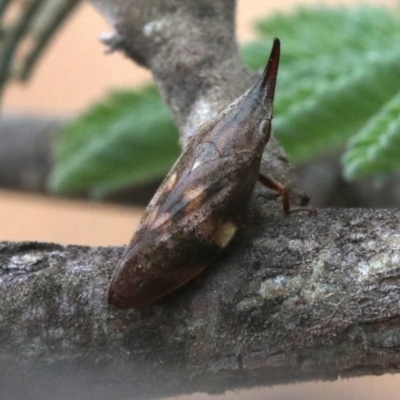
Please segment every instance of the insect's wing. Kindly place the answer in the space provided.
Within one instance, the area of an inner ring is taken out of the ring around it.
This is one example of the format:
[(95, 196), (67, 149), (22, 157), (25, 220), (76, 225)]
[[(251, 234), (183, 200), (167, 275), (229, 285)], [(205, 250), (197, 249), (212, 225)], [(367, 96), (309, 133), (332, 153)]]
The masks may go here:
[[(236, 232), (239, 221), (240, 209), (233, 204), (227, 207), (226, 202), (238, 198), (238, 204), (243, 210), (243, 203), (239, 197), (248, 197), (248, 193), (252, 191), (254, 184), (250, 178), (241, 183), (239, 176), (243, 176), (243, 167), (247, 172), (257, 168), (257, 162), (251, 167), (252, 154), (247, 154), (239, 163), (230, 157), (216, 157), (199, 164), (195, 157), (189, 173), (185, 172), (180, 174), (182, 178), (175, 181), (173, 189), (166, 195), (162, 192), (158, 195), (164, 199), (160, 202), (155, 201), (123, 257), (112, 280), (109, 291), (109, 302), (120, 308), (141, 307), (154, 301), (181, 286), (205, 269), (228, 243)], [(163, 186), (168, 187), (168, 179)]]
[(150, 203), (138, 230), (127, 249), (112, 280), (109, 291), (109, 303), (121, 308), (140, 307), (150, 303), (179, 287), (203, 270), (230, 241), (238, 228), (241, 216), (258, 177), (261, 155), (269, 138), (272, 113), (272, 105), (279, 62), (280, 45), (279, 40), (275, 39), (268, 64), (261, 78), (252, 88), (200, 128), (192, 138), (185, 153), (179, 159)]

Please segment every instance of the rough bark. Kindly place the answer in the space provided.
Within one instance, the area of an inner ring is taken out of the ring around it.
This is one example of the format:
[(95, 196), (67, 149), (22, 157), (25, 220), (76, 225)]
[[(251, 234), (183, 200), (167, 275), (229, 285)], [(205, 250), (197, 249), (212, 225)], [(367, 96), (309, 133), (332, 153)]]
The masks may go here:
[[(397, 372), (400, 365), (399, 293), (400, 289), (400, 211), (320, 211), (318, 219), (300, 215), (282, 219), (272, 211), (251, 216), (251, 229), (239, 236), (220, 260), (195, 281), (156, 304), (141, 311), (119, 311), (108, 308), (105, 299), (108, 282), (122, 249), (81, 247), (34, 243), (0, 244), (0, 338), (1, 342), (0, 365), (5, 393), (28, 388), (32, 383), (61, 388), (65, 395), (81, 385), (86, 399), (103, 398), (118, 393), (119, 398), (153, 398), (199, 391), (215, 392), (257, 385), (291, 382), (308, 379), (321, 379)], [(27, 386), (15, 384), (22, 378)], [(96, 396), (90, 397), (96, 387)]]
[[(238, 235), (218, 262), (195, 281), (156, 304), (141, 311), (118, 311), (107, 307), (105, 294), (110, 275), (123, 249), (71, 247), (33, 243), (3, 243), (0, 248), (0, 366), (3, 391), (23, 390), (22, 377), (28, 382), (45, 382), (50, 389), (62, 383), (65, 393), (80, 385), (87, 389), (83, 398), (110, 398), (110, 394), (119, 398), (152, 398), (198, 391), (215, 392), (263, 384), (286, 383), (308, 379), (334, 379), (338, 377), (397, 372), (400, 364), (400, 296), (400, 212), (396, 210), (339, 210), (319, 211), (318, 218), (300, 214), (283, 219), (280, 205), (276, 198), (257, 188), (252, 199), (247, 230)], [(97, 1), (117, 30), (118, 41), (127, 54), (150, 68), (183, 133), (183, 144), (198, 125), (247, 88), (253, 77), (242, 68), (233, 35), (234, 0), (184, 0)], [(262, 168), (290, 185), (290, 168), (276, 142), (267, 147)]]

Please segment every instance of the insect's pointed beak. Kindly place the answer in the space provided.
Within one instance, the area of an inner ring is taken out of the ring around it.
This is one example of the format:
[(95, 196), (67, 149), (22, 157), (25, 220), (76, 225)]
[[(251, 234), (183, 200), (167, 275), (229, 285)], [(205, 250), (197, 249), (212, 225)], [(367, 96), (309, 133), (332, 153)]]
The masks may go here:
[(257, 85), (259, 92), (261, 98), (263, 102), (269, 101), (272, 104), (274, 97), (279, 65), (280, 55), (280, 40), (277, 38), (275, 38), (273, 44), (268, 63)]

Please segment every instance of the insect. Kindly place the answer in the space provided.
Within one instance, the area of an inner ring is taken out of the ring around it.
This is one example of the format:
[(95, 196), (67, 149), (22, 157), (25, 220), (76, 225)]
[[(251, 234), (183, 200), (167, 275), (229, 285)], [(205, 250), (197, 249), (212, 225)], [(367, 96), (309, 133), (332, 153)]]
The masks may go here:
[(289, 193), (283, 185), (260, 173), (260, 164), (263, 151), (270, 137), (273, 103), (280, 53), (280, 39), (274, 39), (269, 61), (259, 81), (244, 94), (217, 114), (214, 118), (202, 125), (191, 139), (186, 149), (171, 170), (149, 204), (138, 228), (119, 263), (109, 287), (108, 302), (117, 308), (140, 308), (153, 302), (180, 287), (203, 271), (230, 242), (243, 221), (247, 203), (257, 181), (283, 195), (284, 214), (289, 214)]

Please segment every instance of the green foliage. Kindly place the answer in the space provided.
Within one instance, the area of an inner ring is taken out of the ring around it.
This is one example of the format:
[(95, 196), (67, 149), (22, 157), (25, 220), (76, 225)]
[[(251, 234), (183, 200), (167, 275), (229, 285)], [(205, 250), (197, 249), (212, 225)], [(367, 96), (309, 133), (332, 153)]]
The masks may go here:
[(347, 152), (344, 157), (345, 172), (345, 176), (350, 179), (371, 175), (382, 174), (387, 174), (393, 172), (399, 167), (400, 149), (400, 92), (391, 101), (385, 104), (379, 112), (375, 114), (361, 130), (350, 140)]
[[(243, 49), (244, 60), (249, 60), (248, 65), (253, 68), (262, 67), (269, 50), (268, 43), (273, 36), (280, 37), (282, 44), (282, 58), (279, 76), (275, 107), (274, 133), (294, 162), (301, 162), (344, 146), (353, 135), (359, 136), (366, 129), (365, 125), (400, 91), (400, 19), (397, 11), (376, 7), (364, 6), (350, 9), (336, 8), (298, 9), (292, 16), (278, 14), (257, 23), (257, 32), (263, 38)], [(400, 157), (393, 158), (393, 154), (385, 153), (387, 157), (391, 157), (391, 172), (400, 166)], [(370, 168), (362, 173), (389, 172), (388, 168), (373, 167), (370, 163)], [(364, 157), (360, 148), (357, 155), (352, 151), (353, 165)], [(353, 173), (345, 176), (353, 179), (359, 177), (359, 169), (353, 169)], [(391, 117), (395, 122), (399, 117), (392, 113)], [(346, 155), (344, 162), (346, 167), (349, 159)], [(399, 137), (400, 131), (392, 135)], [(370, 151), (364, 146), (364, 151)]]
[[(329, 8), (297, 9), (292, 15), (276, 14), (257, 23), (258, 39), (242, 48), (242, 55), (249, 68), (256, 69), (263, 67), (270, 51), (272, 36), (280, 37), (282, 44), (282, 59), (279, 74), (275, 108), (274, 132), (294, 162), (302, 162), (336, 149), (345, 147), (351, 137), (347, 154), (343, 159), (347, 178), (352, 179), (368, 175), (388, 173), (400, 168), (400, 124), (399, 112), (400, 104), (400, 19), (397, 10), (364, 6), (356, 8)], [(164, 175), (178, 155), (177, 131), (166, 108), (153, 87), (137, 92), (116, 92), (86, 113), (66, 129), (58, 145), (55, 170), (50, 184), (54, 190), (66, 192), (87, 190), (98, 195), (123, 187)]]
[(65, 192), (89, 191), (94, 197), (100, 197), (109, 192), (129, 185), (141, 183), (158, 177), (162, 177), (179, 155), (178, 132), (167, 109), (163, 103), (154, 87), (148, 87), (138, 92), (129, 91), (112, 93), (102, 102), (96, 105), (66, 128), (57, 147), (56, 156), (56, 166), (51, 177), (50, 186), (53, 190)]

